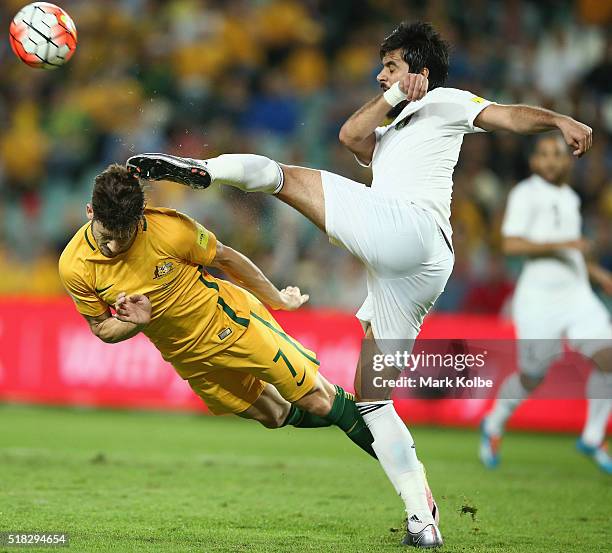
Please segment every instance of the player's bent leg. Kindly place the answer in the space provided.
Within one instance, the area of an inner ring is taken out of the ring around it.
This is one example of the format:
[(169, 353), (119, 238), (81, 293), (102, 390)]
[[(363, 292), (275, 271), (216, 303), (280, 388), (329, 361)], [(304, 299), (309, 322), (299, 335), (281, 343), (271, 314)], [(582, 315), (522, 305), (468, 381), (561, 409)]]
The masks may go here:
[(579, 305), (574, 307), (575, 318), (567, 333), (571, 345), (592, 361), (593, 367), (586, 384), (587, 408), (587, 415), (584, 428), (576, 444), (578, 451), (590, 457), (601, 470), (608, 474), (612, 474), (612, 459), (608, 453), (606, 441), (606, 430), (612, 407), (612, 326), (607, 309), (591, 292), (579, 298)]
[(500, 462), (500, 453), (502, 437), (508, 420), (517, 408), (540, 383), (543, 379), (543, 375), (532, 376), (516, 372), (507, 377), (499, 388), (496, 401), (491, 410), (482, 420), (480, 427), (479, 458), (485, 467), (491, 469), (496, 468)]
[(320, 417), (332, 425), (339, 427), (347, 436), (354, 443), (371, 456), (376, 457), (374, 451), (371, 446), (373, 438), (362, 417), (355, 403), (354, 395), (347, 392), (341, 387), (332, 384), (320, 374), (317, 374), (316, 382), (310, 391), (294, 403), (295, 407), (308, 413), (312, 416)]
[(323, 376), (317, 373), (315, 382), (311, 389), (301, 398), (293, 403), (294, 405), (315, 415), (322, 417), (327, 416), (331, 411), (336, 393), (335, 387), (328, 382)]
[[(306, 395), (308, 400), (300, 401), (301, 405), (292, 404), (283, 398), (276, 388), (271, 384), (265, 382), (265, 388), (259, 397), (252, 405), (242, 412), (237, 414), (242, 417), (259, 421), (263, 426), (273, 429), (290, 425), (299, 428), (318, 428), (331, 426), (332, 422), (316, 413), (329, 413), (333, 402), (326, 394), (322, 394), (320, 385)], [(335, 393), (335, 388), (329, 384), (333, 393)]]
[(284, 426), (286, 420), (289, 414), (292, 405), (284, 399), (279, 393), (273, 385), (266, 384), (264, 390), (251, 406), (237, 415), (241, 417), (255, 420), (267, 428), (275, 429)]
[[(233, 369), (227, 366), (220, 364), (203, 373), (199, 373), (186, 379), (193, 390), (204, 402), (213, 415), (240, 414), (253, 405), (265, 390), (265, 383), (251, 375)], [(202, 362), (198, 361), (192, 366), (180, 366), (182, 371), (194, 370), (202, 371)]]
[(294, 166), (281, 165), (284, 177), (284, 183), (277, 195), (277, 197), (298, 211), (312, 222), (322, 231), (326, 233), (325, 218), (325, 205), (321, 171), (302, 167)]
[(544, 326), (544, 322), (537, 320), (529, 313), (517, 312), (515, 316), (515, 322), (519, 339), (517, 343), (517, 350), (520, 372), (512, 373), (503, 381), (498, 390), (496, 400), (491, 410), (486, 414), (481, 423), (478, 455), (484, 466), (491, 469), (497, 467), (501, 461), (500, 453), (502, 437), (504, 433), (507, 422), (519, 406), (539, 385), (546, 375), (549, 367), (562, 351), (562, 344), (559, 338), (560, 334), (554, 326), (550, 325), (547, 339), (528, 339), (524, 336), (532, 336), (538, 332), (543, 332), (539, 327)]
[(294, 406), (290, 402), (283, 398), (274, 385), (265, 382), (250, 374), (225, 367), (188, 379), (190, 385), (194, 391), (205, 402), (212, 414), (218, 415), (227, 414), (235, 414), (242, 417), (255, 420), (268, 428), (278, 428), (289, 425), (301, 428), (314, 428), (331, 426), (331, 422), (326, 419), (312, 415)]
[(253, 297), (251, 301), (251, 320), (247, 331), (223, 354), (218, 354), (219, 361), (229, 366), (238, 365), (237, 369), (260, 381), (273, 385), (283, 398), (292, 405), (284, 424), (302, 427), (317, 427), (335, 425), (341, 428), (353, 442), (373, 456), (371, 445), (372, 438), (355, 406), (354, 397), (328, 382), (318, 371), (319, 365), (316, 354), (285, 333), (264, 306)]
[(581, 435), (576, 444), (578, 451), (590, 457), (601, 470), (608, 474), (612, 474), (612, 458), (608, 452), (607, 448), (605, 432), (612, 408), (612, 348), (606, 347), (594, 353), (591, 357), (595, 366), (592, 371), (587, 382), (587, 396), (588, 400), (586, 421)]

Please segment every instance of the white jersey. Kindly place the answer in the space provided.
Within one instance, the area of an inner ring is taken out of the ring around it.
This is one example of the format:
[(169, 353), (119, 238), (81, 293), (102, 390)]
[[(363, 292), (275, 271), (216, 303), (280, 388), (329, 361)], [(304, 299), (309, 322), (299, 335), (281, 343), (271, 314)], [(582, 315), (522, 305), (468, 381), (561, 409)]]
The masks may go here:
[[(580, 199), (573, 189), (567, 185), (557, 186), (546, 181), (536, 174), (514, 186), (509, 195), (502, 227), (502, 236), (507, 237), (520, 237), (536, 243), (547, 243), (577, 240), (581, 238)], [(516, 293), (529, 292), (546, 295), (564, 293), (577, 288), (590, 287), (586, 264), (582, 253), (576, 249), (566, 249), (553, 256), (533, 258), (526, 261), (518, 281)]]
[[(513, 302), (513, 317), (519, 342), (519, 364), (522, 372), (535, 377), (543, 377), (550, 364), (563, 351), (562, 338), (567, 338), (572, 348), (589, 357), (604, 347), (605, 341), (612, 340), (612, 326), (607, 309), (591, 289), (585, 261), (582, 253), (575, 249), (565, 249), (552, 256), (527, 259), (517, 284)], [(568, 185), (556, 186), (538, 176), (534, 175), (516, 185), (509, 196), (501, 233), (506, 237), (520, 237), (536, 243), (549, 243), (576, 240), (581, 237), (580, 201), (578, 196)]]
[(474, 120), (479, 113), (492, 103), (466, 91), (450, 88), (436, 88), (425, 95), (423, 99), (408, 104), (390, 125), (379, 127), (375, 130), (376, 142), (371, 164), (373, 173), (372, 189), (380, 195), (407, 200), (431, 212), (449, 239), (452, 233), (450, 222), (453, 171), (458, 159), (464, 134), (484, 131), (474, 125)]

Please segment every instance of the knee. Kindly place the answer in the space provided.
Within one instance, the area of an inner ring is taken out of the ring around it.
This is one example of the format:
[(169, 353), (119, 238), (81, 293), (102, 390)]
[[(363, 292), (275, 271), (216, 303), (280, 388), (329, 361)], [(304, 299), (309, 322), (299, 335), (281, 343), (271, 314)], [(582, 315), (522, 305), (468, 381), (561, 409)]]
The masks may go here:
[(539, 386), (543, 379), (543, 377), (537, 377), (529, 376), (524, 374), (520, 374), (520, 379), (522, 386), (528, 391), (532, 391)]
[(296, 402), (297, 406), (316, 416), (325, 417), (330, 413), (333, 404), (334, 398), (329, 396), (323, 389), (319, 388)]
[(612, 348), (605, 348), (597, 352), (592, 356), (592, 360), (597, 368), (599, 370), (603, 373), (612, 373)]
[(296, 166), (281, 164), (279, 164), (283, 173), (285, 183), (288, 181), (296, 181), (300, 180), (300, 175), (301, 177), (300, 170), (301, 168)]
[(287, 409), (283, 409), (282, 405), (272, 404), (274, 405), (268, 405), (262, 409), (251, 409), (247, 415), (240, 415), (256, 421), (266, 428), (273, 429), (282, 427), (285, 421), (289, 407), (287, 403)]
[(276, 429), (282, 427), (284, 422), (284, 418), (278, 413), (268, 412), (270, 413), (261, 413), (256, 419), (260, 424), (269, 429)]

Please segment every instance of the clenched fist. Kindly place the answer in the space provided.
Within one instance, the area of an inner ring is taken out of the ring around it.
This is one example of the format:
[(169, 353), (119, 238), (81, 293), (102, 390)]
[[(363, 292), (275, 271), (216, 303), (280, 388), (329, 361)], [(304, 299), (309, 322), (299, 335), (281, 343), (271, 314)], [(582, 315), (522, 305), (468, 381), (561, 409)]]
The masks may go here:
[(557, 124), (566, 142), (573, 150), (573, 156), (580, 157), (590, 149), (592, 145), (592, 129), (588, 126), (575, 120), (570, 117), (561, 117)]
[(400, 89), (406, 96), (406, 101), (414, 101), (422, 99), (428, 91), (428, 78), (419, 73), (409, 73), (400, 79), (399, 84)]

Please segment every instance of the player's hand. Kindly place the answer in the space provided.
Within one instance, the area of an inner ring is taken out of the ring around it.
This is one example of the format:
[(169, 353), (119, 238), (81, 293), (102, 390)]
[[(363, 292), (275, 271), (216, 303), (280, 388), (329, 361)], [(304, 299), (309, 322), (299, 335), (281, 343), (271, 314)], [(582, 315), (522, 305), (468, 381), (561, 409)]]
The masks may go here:
[(150, 322), (152, 307), (149, 299), (145, 296), (141, 294), (136, 294), (127, 296), (125, 292), (121, 292), (118, 296), (115, 304), (116, 318), (124, 322), (129, 322), (141, 326), (146, 325)]
[(601, 275), (597, 281), (600, 286), (605, 294), (612, 297), (612, 273), (607, 272)]
[(592, 128), (569, 117), (562, 117), (557, 124), (559, 129), (563, 135), (565, 141), (573, 150), (573, 156), (580, 157), (590, 149), (592, 145)]
[(416, 101), (422, 99), (428, 91), (428, 78), (419, 73), (409, 73), (400, 79), (399, 84), (400, 89), (406, 96), (406, 101)]
[(277, 308), (290, 311), (296, 310), (309, 300), (309, 294), (302, 294), (298, 287), (289, 286), (280, 291), (281, 300), (282, 304)]

